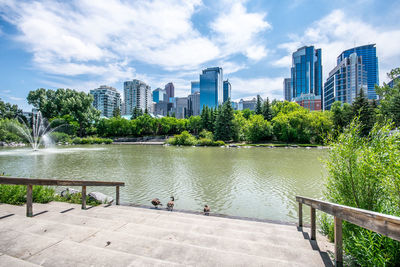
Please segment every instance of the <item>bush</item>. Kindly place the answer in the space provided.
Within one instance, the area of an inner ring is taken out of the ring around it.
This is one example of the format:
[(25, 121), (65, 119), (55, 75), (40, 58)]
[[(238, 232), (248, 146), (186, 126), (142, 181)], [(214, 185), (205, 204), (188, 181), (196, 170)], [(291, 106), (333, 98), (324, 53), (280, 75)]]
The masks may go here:
[[(73, 194), (67, 194), (66, 197), (62, 197), (59, 195), (55, 195), (54, 200), (54, 201), (71, 203), (74, 204), (82, 204), (82, 195), (80, 191), (79, 193)], [(87, 205), (92, 206), (96, 206), (102, 204), (99, 201), (91, 200), (87, 197), (86, 202)]]
[(197, 141), (195, 137), (188, 132), (187, 131), (183, 131), (181, 134), (177, 135), (176, 135), (168, 140), (168, 143), (172, 145), (178, 145), (189, 146), (193, 146), (197, 144)]
[(272, 127), (270, 122), (265, 120), (263, 116), (261, 115), (251, 115), (249, 120), (247, 129), (246, 134), (247, 140), (251, 141), (252, 142), (256, 142), (264, 140), (270, 140), (272, 137)]
[[(399, 215), (400, 209), (400, 131), (391, 132), (392, 124), (380, 125), (376, 124), (367, 137), (362, 136), (360, 124), (356, 119), (345, 130), (331, 146), (329, 157), (326, 162), (328, 173), (328, 180), (325, 194), (328, 200), (335, 203), (392, 215)], [(362, 228), (349, 223), (343, 222), (343, 241), (346, 254), (350, 256), (356, 264), (363, 266), (400, 266), (400, 242), (391, 239), (382, 235)], [(321, 219), (323, 231), (333, 238), (333, 231), (332, 220)]]
[(214, 139), (214, 137), (213, 133), (204, 129), (200, 132), (199, 136), (202, 138), (212, 140)]
[[(26, 203), (26, 199), (27, 187), (23, 185), (0, 185), (0, 202), (15, 205), (21, 205)], [(48, 203), (54, 199), (55, 191), (53, 188), (42, 186), (33, 186), (33, 193), (32, 191), (33, 198), (33, 202), (38, 203)]]
[(114, 141), (112, 139), (102, 138), (95, 137), (91, 137), (81, 138), (77, 137), (72, 140), (73, 145), (74, 144), (110, 144)]
[(71, 143), (72, 141), (71, 137), (67, 134), (62, 132), (52, 132), (51, 134), (50, 132), (50, 136), (57, 144), (58, 142), (65, 143)]

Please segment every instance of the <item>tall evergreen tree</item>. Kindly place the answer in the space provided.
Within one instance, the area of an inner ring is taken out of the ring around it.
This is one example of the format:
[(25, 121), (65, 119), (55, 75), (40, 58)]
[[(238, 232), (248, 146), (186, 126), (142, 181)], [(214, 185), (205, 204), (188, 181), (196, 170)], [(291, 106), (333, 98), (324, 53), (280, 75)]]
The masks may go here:
[(362, 135), (367, 136), (371, 129), (372, 129), (374, 122), (374, 113), (373, 109), (369, 103), (367, 98), (362, 89), (361, 90), (359, 94), (356, 98), (352, 105), (353, 117), (359, 117), (359, 120), (361, 124), (361, 131)]
[(117, 118), (121, 117), (121, 113), (119, 108), (117, 108), (113, 110), (113, 117)]
[(271, 105), (269, 101), (269, 99), (267, 96), (267, 100), (263, 103), (262, 108), (262, 115), (263, 115), (265, 120), (270, 121), (272, 120), (272, 112)]
[(229, 141), (233, 139), (234, 129), (234, 113), (230, 100), (228, 99), (222, 106), (218, 111), (215, 123), (215, 139), (218, 140)]
[(257, 100), (255, 109), (255, 113), (258, 115), (262, 114), (262, 103), (260, 95), (257, 95)]

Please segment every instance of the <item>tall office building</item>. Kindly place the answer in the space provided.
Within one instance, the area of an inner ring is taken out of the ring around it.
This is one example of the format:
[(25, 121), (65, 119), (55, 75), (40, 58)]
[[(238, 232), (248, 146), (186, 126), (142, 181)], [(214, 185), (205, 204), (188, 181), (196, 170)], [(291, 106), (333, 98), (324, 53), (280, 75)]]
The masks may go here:
[(171, 98), (173, 98), (175, 96), (174, 93), (175, 89), (174, 91), (174, 86), (172, 82), (169, 82), (169, 83), (165, 85), (165, 88), (168, 99)]
[(347, 57), (340, 61), (336, 67), (330, 72), (327, 80), (324, 85), (324, 110), (330, 110), (332, 104), (336, 101), (340, 101), (343, 103), (347, 103), (351, 104), (360, 92), (362, 88), (366, 94), (368, 85), (367, 82), (367, 74), (363, 62), (363, 56), (358, 56), (354, 52)]
[(147, 109), (151, 113), (152, 101), (151, 94), (151, 90), (150, 86), (139, 80), (135, 79), (133, 80), (124, 82), (124, 91), (125, 111), (126, 115), (131, 115), (134, 108), (136, 107), (140, 109), (144, 112)]
[(223, 102), (225, 102), (229, 99), (231, 99), (231, 82), (230, 84), (229, 80), (227, 80), (223, 82)]
[(208, 68), (202, 71), (202, 73), (200, 76), (200, 110), (202, 110), (203, 106), (207, 106), (211, 108), (217, 107), (222, 104), (223, 98), (223, 72), (222, 68), (218, 67)]
[(157, 103), (161, 101), (167, 101), (168, 103), (167, 93), (166, 95), (166, 90), (159, 88), (158, 88), (154, 90), (152, 94), (153, 98), (153, 102)]
[(291, 101), (291, 78), (285, 78), (283, 82), (283, 90), (284, 100), (289, 101)]
[(200, 92), (200, 82), (198, 81), (192, 81), (191, 84), (191, 94), (194, 94), (196, 92)]
[(187, 116), (188, 102), (188, 97), (175, 97), (174, 107), (173, 110), (175, 113), (175, 117), (178, 118), (184, 118)]
[[(292, 100), (302, 104), (304, 97), (301, 97), (303, 95), (307, 95), (307, 101), (316, 102), (311, 106), (319, 106), (315, 103), (320, 102), (321, 107), (322, 83), (322, 78), (321, 49), (315, 49), (314, 46), (305, 46), (300, 48), (295, 52), (292, 55), (291, 82), (292, 96)], [(302, 99), (295, 99), (300, 98)]]
[(194, 92), (188, 96), (188, 117), (192, 116), (196, 116), (200, 115), (200, 92)]
[(115, 109), (120, 109), (121, 112), (121, 100), (120, 93), (114, 88), (109, 86), (103, 85), (100, 86), (100, 87), (96, 89), (90, 90), (90, 94), (94, 96), (93, 106), (97, 109), (101, 111), (101, 116), (102, 116), (109, 117), (107, 118), (113, 117), (113, 113)]
[(366, 93), (369, 99), (376, 99), (377, 97), (375, 90), (375, 85), (379, 85), (379, 78), (378, 59), (376, 55), (376, 44), (370, 44), (352, 48), (344, 51), (338, 56), (337, 61), (337, 65), (338, 65), (352, 54), (354, 53), (358, 56), (362, 56), (362, 62), (364, 66), (364, 70), (366, 71), (367, 79), (367, 89)]

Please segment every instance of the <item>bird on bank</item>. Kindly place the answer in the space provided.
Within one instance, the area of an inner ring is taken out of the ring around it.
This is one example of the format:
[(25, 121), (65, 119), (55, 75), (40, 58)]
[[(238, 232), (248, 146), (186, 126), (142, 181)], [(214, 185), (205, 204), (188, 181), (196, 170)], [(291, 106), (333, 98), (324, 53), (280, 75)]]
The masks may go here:
[(159, 208), (158, 207), (158, 206), (162, 206), (162, 205), (161, 201), (157, 198), (153, 198), (155, 199), (151, 200), (151, 204), (154, 205), (155, 209)]
[(167, 203), (167, 210), (172, 211), (174, 206), (174, 202), (175, 200), (173, 196), (169, 197), (172, 199)]
[(204, 211), (204, 215), (208, 216), (210, 211), (210, 207), (207, 205), (205, 205), (203, 211)]

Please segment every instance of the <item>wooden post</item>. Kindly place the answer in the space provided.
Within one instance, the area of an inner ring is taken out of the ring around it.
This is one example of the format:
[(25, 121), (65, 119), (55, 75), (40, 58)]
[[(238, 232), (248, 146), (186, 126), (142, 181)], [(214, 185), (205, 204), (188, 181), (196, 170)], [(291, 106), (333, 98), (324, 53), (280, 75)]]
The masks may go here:
[(27, 208), (26, 212), (26, 216), (28, 217), (32, 217), (33, 215), (33, 211), (32, 204), (33, 200), (32, 195), (32, 190), (33, 186), (30, 184), (28, 184), (27, 187), (27, 194), (26, 199), (27, 197), (26, 208)]
[(82, 209), (86, 209), (86, 186), (82, 186)]
[(302, 227), (303, 225), (302, 220), (303, 222), (302, 217), (302, 204), (303, 203), (299, 202), (299, 214), (298, 212), (299, 220), (299, 227)]
[(311, 240), (316, 240), (316, 213), (315, 208), (311, 207)]
[(343, 255), (342, 236), (342, 220), (339, 218), (335, 216), (334, 219), (334, 225), (335, 245), (335, 266), (343, 266)]
[(119, 186), (116, 186), (116, 205), (120, 205), (120, 199)]

